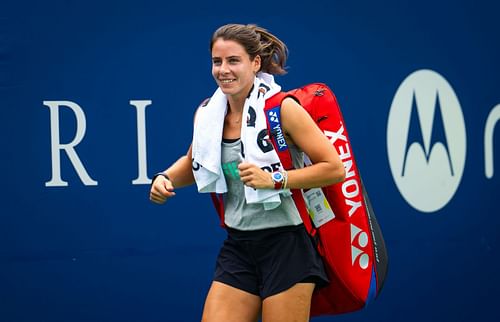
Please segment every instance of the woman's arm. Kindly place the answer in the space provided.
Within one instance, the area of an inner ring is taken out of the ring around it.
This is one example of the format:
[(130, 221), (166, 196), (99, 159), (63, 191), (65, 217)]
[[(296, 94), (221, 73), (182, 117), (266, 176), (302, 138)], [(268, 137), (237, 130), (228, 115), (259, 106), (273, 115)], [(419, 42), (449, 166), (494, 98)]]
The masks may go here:
[(345, 177), (345, 169), (334, 147), (317, 126), (305, 109), (301, 106), (292, 98), (287, 98), (282, 101), (281, 112), (282, 124), (284, 131), (292, 141), (287, 143), (297, 145), (302, 151), (308, 155), (313, 164), (305, 168), (288, 171), (288, 177), (287, 188), (307, 188), (320, 187), (343, 181)]
[(166, 170), (162, 172), (170, 179), (168, 179), (163, 176), (157, 176), (151, 186), (150, 193), (150, 200), (155, 203), (162, 204), (169, 198), (175, 196), (174, 188), (187, 186), (194, 183), (194, 178), (192, 170), (192, 149), (190, 145), (188, 153), (180, 158)]
[[(286, 143), (296, 145), (304, 152), (308, 155), (313, 165), (304, 168), (287, 171), (288, 173), (287, 188), (310, 188), (326, 186), (338, 182), (343, 181), (345, 177), (345, 169), (335, 149), (326, 137), (320, 130), (306, 111), (293, 98), (287, 98), (282, 102), (281, 109), (281, 120), (284, 131), (289, 138)], [(271, 174), (250, 163), (240, 163), (238, 167), (240, 171), (241, 180), (248, 186), (255, 188), (266, 189), (273, 189), (274, 185)]]
[[(196, 182), (195, 181), (192, 169), (192, 144), (185, 155), (181, 157), (167, 169), (163, 172), (168, 178), (160, 175), (155, 178), (151, 185), (150, 194), (150, 200), (155, 203), (162, 204), (169, 198), (175, 196), (174, 188), (175, 188), (188, 186)], [(198, 110), (197, 108), (194, 118), (195, 120)], [(200, 106), (204, 104), (206, 100), (200, 105)]]

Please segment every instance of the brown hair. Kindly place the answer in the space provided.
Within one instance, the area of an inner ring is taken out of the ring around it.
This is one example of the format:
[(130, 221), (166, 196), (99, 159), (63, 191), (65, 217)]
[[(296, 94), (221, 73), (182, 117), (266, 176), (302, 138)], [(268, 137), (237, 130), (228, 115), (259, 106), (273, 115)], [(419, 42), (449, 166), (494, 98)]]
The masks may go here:
[(261, 58), (261, 71), (271, 74), (276, 74), (281, 75), (286, 73), (285, 66), (286, 60), (288, 56), (288, 50), (285, 44), (278, 38), (265, 29), (253, 24), (244, 25), (242, 24), (229, 24), (219, 27), (213, 34), (210, 44), (210, 52), (216, 40), (220, 38), (224, 40), (231, 40), (235, 41), (244, 47), (252, 61), (258, 54)]

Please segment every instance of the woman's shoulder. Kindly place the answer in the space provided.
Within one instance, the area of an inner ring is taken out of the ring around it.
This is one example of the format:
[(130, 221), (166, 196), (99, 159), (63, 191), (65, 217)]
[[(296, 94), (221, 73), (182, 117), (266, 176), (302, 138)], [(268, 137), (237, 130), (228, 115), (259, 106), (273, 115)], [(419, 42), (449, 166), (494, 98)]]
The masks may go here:
[(296, 118), (301, 119), (309, 116), (305, 109), (301, 106), (299, 101), (293, 96), (286, 96), (282, 101), (281, 106), (281, 110), (282, 118), (284, 118), (284, 122), (286, 122), (288, 118), (289, 119), (295, 120)]

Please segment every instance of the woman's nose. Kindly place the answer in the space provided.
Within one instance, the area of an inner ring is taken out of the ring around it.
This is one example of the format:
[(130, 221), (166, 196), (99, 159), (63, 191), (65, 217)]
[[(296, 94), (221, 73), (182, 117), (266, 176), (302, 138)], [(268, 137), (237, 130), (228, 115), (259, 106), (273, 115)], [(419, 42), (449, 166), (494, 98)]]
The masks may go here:
[(227, 62), (222, 62), (220, 66), (220, 72), (221, 74), (225, 74), (229, 73), (229, 70)]

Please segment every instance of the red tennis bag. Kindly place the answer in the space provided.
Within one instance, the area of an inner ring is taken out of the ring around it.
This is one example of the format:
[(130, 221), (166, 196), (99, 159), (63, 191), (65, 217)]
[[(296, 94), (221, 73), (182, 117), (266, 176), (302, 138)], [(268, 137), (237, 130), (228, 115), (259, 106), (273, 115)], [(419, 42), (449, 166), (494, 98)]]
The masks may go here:
[[(270, 138), (284, 168), (293, 169), (292, 161), (288, 148), (283, 146), (283, 140), (276, 134), (281, 134), (280, 106), (283, 99), (288, 96), (293, 96), (306, 110), (337, 151), (345, 167), (346, 174), (345, 181), (318, 189), (311, 198), (310, 192), (299, 190), (292, 190), (292, 196), (310, 235), (314, 237), (318, 251), (322, 257), (330, 282), (326, 287), (316, 290), (312, 297), (311, 316), (339, 314), (361, 309), (381, 291), (386, 276), (388, 265), (388, 256), (383, 238), (358, 170), (345, 124), (335, 95), (325, 84), (315, 83), (291, 91), (279, 93), (267, 100), (265, 110)], [(326, 209), (331, 215), (313, 222), (315, 206)]]

